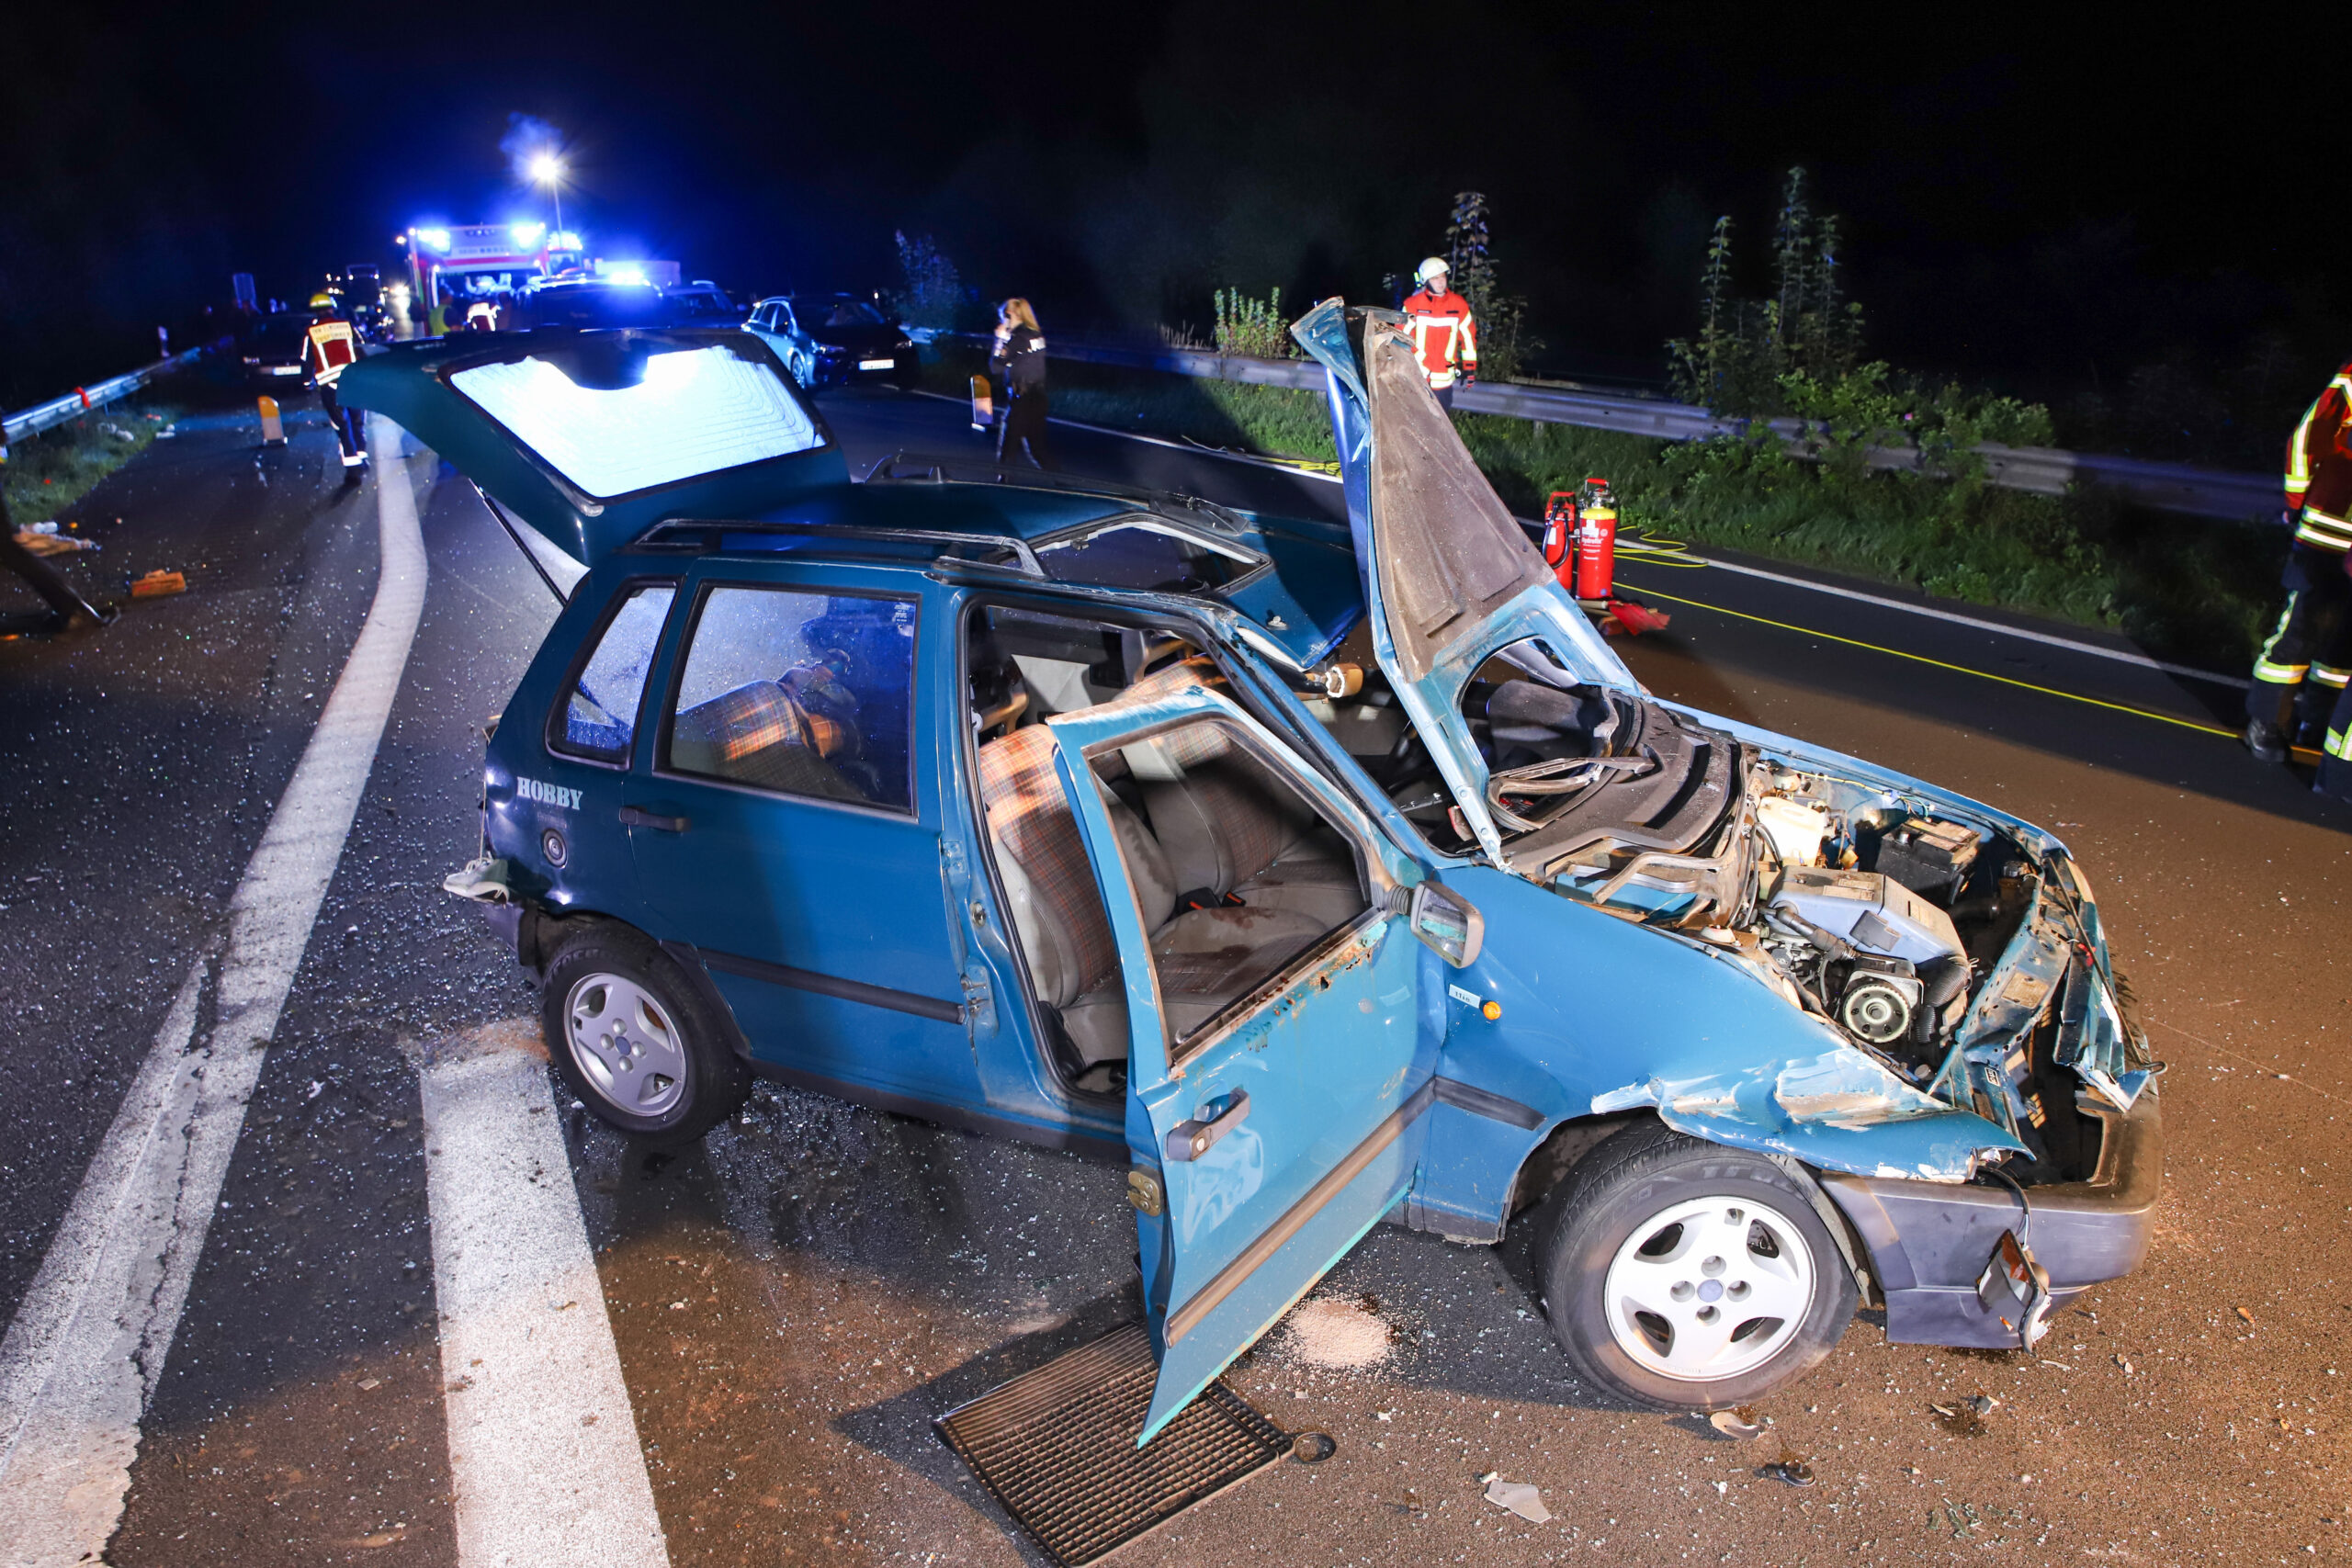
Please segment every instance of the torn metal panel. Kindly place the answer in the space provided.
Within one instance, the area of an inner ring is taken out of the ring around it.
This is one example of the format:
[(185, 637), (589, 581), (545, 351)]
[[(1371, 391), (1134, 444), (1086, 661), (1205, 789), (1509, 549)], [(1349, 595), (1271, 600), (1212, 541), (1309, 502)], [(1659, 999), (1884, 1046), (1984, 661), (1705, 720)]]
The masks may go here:
[(1666, 1123), (1691, 1135), (1762, 1153), (1785, 1155), (1819, 1168), (1877, 1176), (1952, 1182), (1967, 1180), (1984, 1154), (2025, 1150), (2014, 1136), (1974, 1112), (1958, 1110), (1909, 1085), (1869, 1055), (1840, 1044), (1813, 1055), (1735, 1068), (1713, 1077), (1682, 1079), (1649, 1078), (1593, 1096), (1589, 1108), (1595, 1115), (1652, 1106)]
[(1374, 653), (1489, 860), (1503, 864), (1501, 838), (1486, 805), (1487, 766), (1459, 712), (1462, 689), (1498, 649), (1526, 637), (1543, 636), (1564, 663), (1562, 682), (1594, 682), (1631, 692), (1638, 684), (1562, 588), (1481, 473), (1430, 389), (1395, 314), (1361, 311), (1361, 355), (1346, 310), (1334, 299), (1309, 312), (1293, 330), (1303, 346), (1327, 368), (1346, 493)]

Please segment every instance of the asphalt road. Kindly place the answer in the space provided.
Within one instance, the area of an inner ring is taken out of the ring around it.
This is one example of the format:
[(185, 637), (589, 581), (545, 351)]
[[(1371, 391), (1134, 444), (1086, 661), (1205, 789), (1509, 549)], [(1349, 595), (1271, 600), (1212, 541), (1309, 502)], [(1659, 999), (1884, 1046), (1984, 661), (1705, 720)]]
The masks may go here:
[[(2342, 1052), (2352, 970), (2340, 952), (2346, 817), (2219, 738), (1827, 639), (1826, 634), (2210, 724), (2231, 691), (1724, 572), (1648, 570), (1630, 581), (1802, 631), (1676, 604), (1673, 627), (1624, 649), (1654, 690), (1882, 760), (2058, 828), (2089, 872), (2163, 1056), (2170, 1183), (2150, 1263), (2061, 1317), (2041, 1359), (1887, 1348), (1867, 1313), (1829, 1363), (1770, 1406), (1771, 1435), (1738, 1444), (1690, 1419), (1620, 1412), (1567, 1379), (1535, 1308), (1523, 1242), (1479, 1250), (1382, 1227), (1233, 1378), (1284, 1427), (1329, 1429), (1340, 1451), (1318, 1467), (1282, 1463), (1123, 1552), (1121, 1562), (1966, 1561), (2289, 1562), (2346, 1557), (2346, 1483), (2352, 1087)], [(452, 1509), (451, 1426), (514, 1393), (436, 1344), (439, 1185), (419, 1077), (529, 1043), (535, 998), (437, 879), (473, 853), (480, 739), (552, 615), (551, 600), (462, 484), (424, 457), (378, 477), (414, 487), (430, 575), (423, 619), (356, 816), (285, 1001), (141, 1434), (108, 1562), (474, 1563)], [(552, 1513), (650, 1496), (671, 1563), (1035, 1561), (928, 1427), (931, 1416), (1133, 1313), (1122, 1169), (767, 1089), (693, 1153), (649, 1157), (552, 1100), (568, 1168), (520, 1172), (580, 1214), (599, 1291), (544, 1302), (550, 1334), (603, 1306), (628, 1408), (573, 1417), (560, 1389), (546, 1397), (546, 1463), (520, 1483)], [(319, 428), (257, 459), (248, 420), (190, 426), (89, 498), (107, 574), (193, 565), (187, 596), (139, 604), (95, 637), (0, 646), (0, 993), (15, 1025), (0, 1130), (0, 1306), (15, 1315), (175, 994), (229, 938), (229, 903), (377, 589), (378, 483), (344, 490)], [(1236, 502), (1332, 514), (1337, 487), (1272, 470), (1068, 428), (1056, 433), (1065, 464)], [(827, 409), (854, 457), (904, 446), (978, 453), (955, 405), (922, 399), (832, 397)], [(1555, 1519), (1534, 1527), (1480, 1501), (1476, 1476), (1490, 1470), (1540, 1485)], [(633, 1426), (643, 1470), (564, 1461), (600, 1420)], [(1981, 1436), (1962, 1436), (1928, 1408), (1981, 1391), (1999, 1399)], [(1809, 1490), (1758, 1475), (1784, 1444), (1813, 1462)]]

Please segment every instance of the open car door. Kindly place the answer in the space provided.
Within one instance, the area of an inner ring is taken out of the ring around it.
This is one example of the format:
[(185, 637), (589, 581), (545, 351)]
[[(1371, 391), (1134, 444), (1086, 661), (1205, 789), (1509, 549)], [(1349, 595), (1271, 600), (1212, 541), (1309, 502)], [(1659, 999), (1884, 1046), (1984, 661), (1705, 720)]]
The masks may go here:
[[(1518, 672), (1555, 686), (1594, 683), (1637, 691), (1638, 683), (1558, 582), (1524, 529), (1498, 497), (1430, 390), (1400, 316), (1385, 310), (1351, 310), (1332, 299), (1294, 323), (1293, 335), (1326, 368), (1331, 413), (1375, 657), (1439, 768), (1476, 839), (1494, 863), (1504, 864), (1501, 842), (1486, 795), (1489, 771), (1461, 714), (1462, 692), (1487, 660), (1508, 648)], [(1520, 646), (1531, 638), (1551, 650), (1549, 659)]]
[[(1118, 949), (1129, 1035), (1127, 1131), (1148, 1320), (1160, 1367), (1138, 1447), (1285, 1314), (1403, 1195), (1418, 1158), (1417, 1120), (1430, 1103), (1445, 1016), (1443, 956), (1463, 964), (1476, 956), (1476, 913), (1421, 874), (1344, 796), (1225, 697), (1194, 682), (1160, 696), (1052, 717), (1057, 762)], [(1271, 809), (1316, 847), (1293, 871), (1321, 881), (1242, 889), (1238, 907), (1175, 908), (1157, 832), (1175, 845), (1182, 814), (1204, 803), (1233, 818)]]
[(763, 518), (811, 491), (849, 483), (845, 460), (819, 414), (759, 336), (741, 331), (618, 330), (460, 335), (369, 355), (345, 371), (337, 389), (344, 403), (383, 413), (412, 433), (574, 563), (588, 569), (671, 518)]

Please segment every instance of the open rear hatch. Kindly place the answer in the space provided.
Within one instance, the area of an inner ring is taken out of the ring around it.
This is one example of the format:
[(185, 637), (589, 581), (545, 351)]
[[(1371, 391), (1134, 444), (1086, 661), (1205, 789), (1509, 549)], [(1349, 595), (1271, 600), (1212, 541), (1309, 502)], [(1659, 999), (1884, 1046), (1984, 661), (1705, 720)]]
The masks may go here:
[(761, 517), (811, 491), (850, 483), (846, 464), (826, 424), (760, 338), (738, 330), (555, 331), (453, 338), (372, 355), (345, 371), (338, 389), (343, 402), (385, 414), (405, 428), (567, 557), (590, 568), (669, 519)]

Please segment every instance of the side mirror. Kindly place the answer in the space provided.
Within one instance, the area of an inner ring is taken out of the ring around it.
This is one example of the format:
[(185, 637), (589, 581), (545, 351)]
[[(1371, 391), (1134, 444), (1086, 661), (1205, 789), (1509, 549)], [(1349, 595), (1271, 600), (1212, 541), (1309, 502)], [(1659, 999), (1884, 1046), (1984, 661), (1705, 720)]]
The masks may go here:
[(1476, 960), (1483, 945), (1484, 925), (1482, 914), (1464, 897), (1435, 882), (1425, 881), (1411, 889), (1406, 913), (1412, 933), (1453, 967), (1465, 967)]

